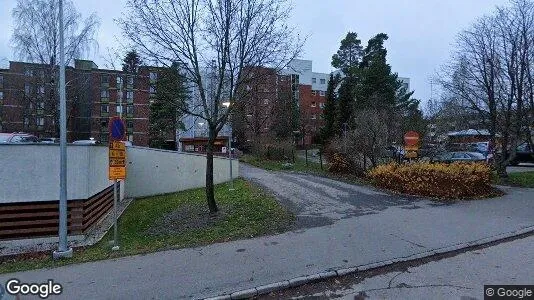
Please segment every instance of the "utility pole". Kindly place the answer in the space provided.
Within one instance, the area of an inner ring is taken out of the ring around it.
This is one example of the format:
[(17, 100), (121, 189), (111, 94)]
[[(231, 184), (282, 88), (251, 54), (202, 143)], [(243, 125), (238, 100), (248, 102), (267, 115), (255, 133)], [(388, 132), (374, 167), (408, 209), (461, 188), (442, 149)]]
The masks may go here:
[(60, 189), (59, 212), (59, 228), (58, 232), (59, 238), (58, 249), (52, 253), (54, 258), (55, 259), (72, 257), (73, 252), (72, 248), (68, 247), (67, 234), (67, 166), (66, 123), (66, 103), (65, 80), (64, 34), (63, 15), (63, 0), (59, 0), (59, 17), (60, 63), (60, 78), (59, 83), (60, 105)]

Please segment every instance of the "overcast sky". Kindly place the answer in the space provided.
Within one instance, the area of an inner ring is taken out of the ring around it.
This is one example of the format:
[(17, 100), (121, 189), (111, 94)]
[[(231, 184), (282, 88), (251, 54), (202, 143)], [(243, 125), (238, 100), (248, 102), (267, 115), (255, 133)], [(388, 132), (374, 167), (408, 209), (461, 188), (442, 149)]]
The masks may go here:
[[(507, 4), (508, 0), (293, 0), (294, 9), (291, 21), (300, 33), (309, 37), (301, 58), (313, 60), (313, 69), (317, 72), (331, 72), (331, 56), (338, 50), (340, 41), (348, 31), (356, 32), (365, 45), (368, 39), (378, 33), (383, 32), (390, 36), (386, 45), (388, 52), (388, 61), (395, 72), (401, 76), (411, 78), (411, 87), (415, 92), (414, 96), (425, 101), (430, 98), (431, 94), (429, 79), (449, 57), (456, 34), (471, 23), (478, 17), (492, 12), (496, 5)], [(93, 59), (99, 66), (104, 67), (104, 57), (108, 48), (119, 48), (121, 33), (113, 21), (124, 13), (124, 0), (74, 0), (74, 4), (84, 17), (95, 11), (101, 22), (98, 34), (99, 53), (94, 53), (86, 59)], [(0, 0), (0, 62), (15, 59), (10, 43), (12, 24), (11, 12), (17, 0)]]

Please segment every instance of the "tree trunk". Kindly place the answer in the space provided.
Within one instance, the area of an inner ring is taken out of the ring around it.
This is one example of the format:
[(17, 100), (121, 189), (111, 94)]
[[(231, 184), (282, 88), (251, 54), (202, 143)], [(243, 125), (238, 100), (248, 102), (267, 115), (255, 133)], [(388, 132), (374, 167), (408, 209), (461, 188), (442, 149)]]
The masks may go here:
[(208, 142), (206, 149), (206, 158), (207, 162), (206, 167), (206, 197), (209, 209), (211, 214), (217, 213), (218, 209), (215, 199), (214, 194), (213, 170), (213, 160), (214, 146), (215, 138), (213, 135), (212, 130), (210, 130)]

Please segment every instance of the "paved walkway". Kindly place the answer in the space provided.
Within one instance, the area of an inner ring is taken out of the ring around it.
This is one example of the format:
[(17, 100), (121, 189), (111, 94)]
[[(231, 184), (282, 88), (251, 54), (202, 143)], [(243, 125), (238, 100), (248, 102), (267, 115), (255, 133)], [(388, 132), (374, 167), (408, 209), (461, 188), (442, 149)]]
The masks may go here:
[(345, 268), (401, 258), (457, 244), (474, 241), (525, 228), (534, 225), (534, 189), (510, 189), (508, 195), (500, 198), (462, 202), (452, 205), (438, 205), (422, 199), (393, 196), (366, 187), (354, 186), (314, 176), (262, 171), (243, 164), (240, 171), (243, 176), (270, 188), (295, 210), (300, 219), (301, 229), (278, 235), (211, 245), (204, 247), (176, 250), (62, 267), (48, 270), (40, 270), (0, 275), (0, 283), (15, 277), (27, 282), (43, 282), (50, 278), (63, 284), (65, 291), (60, 298), (67, 299), (165, 299), (209, 297), (338, 268)]

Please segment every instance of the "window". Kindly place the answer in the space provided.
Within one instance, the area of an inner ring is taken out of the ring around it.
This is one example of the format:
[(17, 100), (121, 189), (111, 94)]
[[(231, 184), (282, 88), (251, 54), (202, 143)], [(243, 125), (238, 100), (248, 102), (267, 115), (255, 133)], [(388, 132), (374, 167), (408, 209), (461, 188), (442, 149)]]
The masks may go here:
[(108, 142), (108, 133), (102, 133), (101, 135), (101, 139), (100, 137), (101, 142), (106, 143)]
[(25, 86), (25, 94), (26, 96), (30, 95), (31, 91), (31, 85), (28, 83), (26, 83)]
[(101, 105), (101, 113), (107, 113), (105, 114), (109, 113), (109, 105)]
[(128, 105), (127, 108), (127, 114), (133, 114), (134, 109), (132, 108), (134, 108), (133, 105)]
[(3, 97), (3, 93), (4, 92), (0, 91), (0, 100), (3, 100), (4, 95)]
[(107, 131), (109, 126), (109, 121), (106, 117), (106, 119), (101, 119), (100, 123), (101, 127), (102, 132), (103, 131)]
[(36, 120), (36, 125), (39, 126), (44, 126), (44, 117), (37, 117)]
[(109, 98), (109, 91), (107, 90), (101, 90), (101, 98)]
[(123, 80), (121, 76), (117, 76), (116, 79), (116, 85), (118, 89), (122, 88)]
[(38, 92), (39, 94), (43, 94), (45, 93), (45, 89), (44, 85), (40, 85), (38, 88)]
[(149, 88), (149, 93), (151, 94), (155, 94), (156, 92), (156, 91), (155, 87), (151, 85)]
[(320, 84), (326, 84), (326, 80), (324, 79), (320, 79)]
[(129, 120), (126, 122), (127, 128), (133, 128), (134, 126), (134, 122), (131, 120)]
[(269, 104), (269, 100), (268, 99), (264, 99), (263, 102), (264, 105), (268, 105)]
[(116, 113), (118, 114), (122, 113), (122, 105), (117, 105), (116, 108)]
[(128, 141), (133, 142), (134, 139), (133, 134), (129, 134), (128, 137)]
[(311, 105), (311, 107), (316, 107), (316, 102), (312, 102)]
[(312, 90), (312, 92), (311, 92), (313, 96), (316, 96), (316, 90)]
[(319, 95), (320, 93), (320, 96), (325, 96), (325, 91), (320, 91)]
[(133, 103), (133, 91), (127, 91), (126, 94), (127, 102), (129, 103)]
[(103, 74), (105, 75), (101, 75), (101, 82), (103, 85), (108, 84), (109, 84), (109, 75)]
[(156, 79), (157, 81), (157, 76), (158, 74), (154, 72), (150, 72), (149, 76), (150, 80), (150, 83), (155, 83)]
[(38, 102), (37, 103), (37, 109), (44, 109), (44, 101), (40, 101)]
[(316, 119), (316, 115), (314, 114), (312, 114), (311, 117), (312, 120), (315, 120)]
[(28, 127), (29, 125), (29, 118), (27, 117), (25, 117), (23, 123), (24, 127)]
[(319, 105), (321, 109), (324, 109), (325, 105), (324, 103), (320, 103)]
[(317, 78), (312, 78), (312, 84), (315, 84), (317, 80), (315, 79)]
[(133, 86), (134, 79), (133, 76), (128, 76), (127, 79), (127, 85), (129, 86)]
[(34, 76), (33, 75), (33, 70), (29, 69), (25, 69), (25, 76), (30, 77)]
[(3, 87), (3, 77), (4, 76), (0, 75), (0, 89), (4, 88)]

